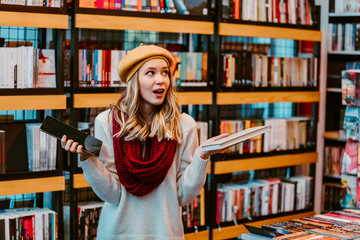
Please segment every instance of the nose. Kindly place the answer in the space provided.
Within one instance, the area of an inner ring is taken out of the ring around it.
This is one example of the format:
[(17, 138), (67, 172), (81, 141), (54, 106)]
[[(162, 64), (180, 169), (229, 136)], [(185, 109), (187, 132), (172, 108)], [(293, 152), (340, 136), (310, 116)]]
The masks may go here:
[(157, 85), (161, 85), (165, 83), (167, 76), (165, 76), (160, 73), (156, 75), (156, 83)]

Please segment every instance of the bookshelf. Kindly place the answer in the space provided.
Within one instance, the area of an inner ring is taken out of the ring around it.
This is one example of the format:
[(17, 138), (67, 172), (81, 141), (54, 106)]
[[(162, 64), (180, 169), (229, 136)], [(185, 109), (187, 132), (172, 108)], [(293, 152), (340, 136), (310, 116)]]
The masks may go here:
[[(324, 150), (321, 163), (324, 165), (324, 170), (319, 177), (324, 190), (321, 198), (323, 203), (332, 196), (328, 192), (335, 192), (338, 187), (330, 188), (331, 184), (335, 183), (339, 186), (343, 185), (341, 173), (330, 173), (337, 169), (342, 157), (332, 153), (340, 149), (344, 149), (347, 141), (343, 129), (343, 124), (346, 106), (342, 102), (342, 70), (359, 68), (354, 64), (360, 61), (359, 48), (355, 45), (357, 33), (350, 36), (347, 27), (351, 28), (357, 26), (360, 22), (360, 16), (359, 12), (346, 10), (340, 1), (328, 0), (324, 2), (324, 10), (322, 14), (322, 19), (325, 38), (322, 60), (326, 63), (324, 67), (325, 88), (327, 89), (323, 103), (324, 107), (324, 132), (322, 136), (322, 140), (324, 144)], [(320, 210), (325, 211), (330, 211), (333, 207), (337, 208), (340, 204), (334, 202), (330, 203), (322, 205), (327, 207)], [(341, 44), (342, 41), (346, 41), (350, 44)]]
[[(29, 6), (20, 6), (0, 4), (0, 29), (10, 28), (16, 29), (17, 33), (6, 36), (4, 41), (14, 41), (32, 43), (35, 49), (43, 49), (52, 48), (56, 53), (56, 88), (0, 88), (0, 111), (9, 111), (9, 114), (15, 110), (33, 110), (37, 111), (37, 115), (35, 119), (31, 119), (30, 122), (41, 122), (45, 110), (51, 110), (54, 115), (60, 117), (62, 111), (66, 110), (67, 106), (67, 98), (64, 92), (62, 73), (62, 47), (64, 32), (68, 27), (68, 16), (66, 13), (66, 5), (59, 8), (33, 7)], [(36, 204), (37, 207), (44, 207), (44, 203), (45, 193), (51, 193), (52, 209), (58, 213), (58, 235), (59, 239), (63, 239), (62, 193), (65, 191), (65, 178), (62, 172), (63, 166), (61, 161), (62, 157), (61, 151), (58, 150), (56, 154), (56, 166), (55, 170), (30, 171), (17, 171), (6, 172), (0, 175), (0, 196), (6, 198), (9, 196), (18, 195), (35, 194), (37, 199)], [(27, 151), (26, 141), (24, 146), (17, 146), (19, 152)], [(6, 125), (18, 124), (14, 122), (1, 123)], [(19, 32), (21, 31), (26, 32), (22, 38)], [(25, 117), (21, 121), (25, 124), (27, 121)], [(52, 46), (46, 45), (52, 40)], [(49, 36), (43, 35), (48, 30)], [(15, 159), (7, 159), (7, 161), (15, 161)], [(12, 134), (10, 131), (4, 134)], [(16, 159), (21, 164), (20, 159)], [(36, 32), (33, 37), (31, 35)], [(42, 38), (38, 37), (42, 34)]]
[[(71, 49), (73, 60), (71, 64), (71, 74), (72, 84), (68, 90), (70, 93), (70, 101), (73, 123), (76, 126), (79, 114), (86, 109), (95, 108), (107, 108), (110, 104), (114, 104), (118, 100), (120, 87), (80, 87), (78, 83), (79, 67), (80, 57), (78, 53), (83, 40), (81, 38), (84, 31), (90, 34), (97, 31), (106, 34), (110, 33), (120, 37), (115, 41), (123, 41), (123, 46), (114, 49), (120, 49), (129, 50), (135, 47), (125, 47), (128, 41), (124, 35), (131, 31), (142, 31), (144, 35), (148, 32), (157, 34), (162, 38), (168, 38), (171, 44), (175, 35), (178, 38), (183, 38), (182, 43), (185, 47), (180, 52), (195, 51), (209, 53), (209, 47), (198, 47), (192, 50), (189, 41), (192, 41), (190, 34), (201, 35), (205, 36), (198, 39), (199, 43), (203, 41), (210, 45), (210, 37), (214, 32), (214, 23), (209, 16), (188, 16), (177, 14), (170, 14), (118, 11), (107, 9), (100, 9), (80, 8), (77, 2), (71, 7), (71, 22), (72, 26), (71, 33), (72, 37)], [(208, 85), (207, 87), (184, 87), (180, 86), (177, 96), (180, 105), (187, 108), (187, 105), (203, 105), (207, 108), (213, 104), (213, 93)], [(79, 168), (74, 164), (69, 167), (70, 175), (70, 198), (74, 200), (74, 204), (70, 204), (71, 226), (75, 226), (70, 232), (71, 239), (76, 239), (77, 225), (77, 221), (71, 219), (77, 219), (77, 203), (76, 195), (81, 189), (90, 187)], [(186, 235), (186, 239), (208, 239), (209, 232), (204, 227), (200, 227), (198, 232), (191, 230)], [(155, 44), (165, 42), (161, 40), (147, 43), (148, 40), (138, 40), (137, 38), (136, 42), (147, 44)], [(111, 40), (97, 40), (106, 42), (111, 44)], [(94, 34), (96, 38), (100, 39), (99, 35)], [(108, 45), (105, 49), (112, 49)], [(209, 76), (208, 82), (212, 81)]]
[[(280, 103), (284, 102), (299, 103), (311, 103), (314, 108), (313, 114), (317, 115), (315, 107), (321, 103), (322, 96), (317, 87), (282, 88), (264, 88), (247, 91), (239, 91), (235, 89), (228, 91), (221, 88), (221, 47), (221, 38), (229, 36), (254, 38), (289, 39), (303, 41), (312, 41), (320, 44), (323, 38), (322, 32), (317, 25), (311, 26), (254, 22), (250, 21), (227, 21), (220, 18), (221, 6), (221, 1), (216, 1), (215, 20), (210, 17), (198, 18), (200, 17), (172, 15), (167, 14), (135, 12), (80, 8), (76, 3), (71, 8), (72, 32), (72, 39), (71, 48), (73, 58), (72, 69), (72, 84), (70, 88), (70, 103), (74, 125), (77, 120), (77, 111), (88, 108), (105, 108), (116, 101), (119, 97), (118, 88), (100, 88), (78, 87), (79, 34), (83, 29), (96, 30), (122, 31), (126, 30), (151, 31), (162, 33), (178, 33), (210, 35), (214, 38), (213, 46), (207, 51), (211, 54), (210, 58), (216, 63), (211, 66), (212, 75), (208, 78), (210, 87), (200, 90), (194, 89), (177, 92), (180, 105), (212, 105), (212, 114), (210, 118), (215, 124), (213, 131), (215, 135), (219, 132), (217, 127), (219, 120), (218, 111), (221, 106), (232, 105), (242, 105), (256, 103)], [(287, 151), (276, 153), (255, 155), (251, 157), (238, 156), (234, 158), (218, 161), (214, 161), (208, 171), (212, 180), (214, 175), (228, 174), (233, 172), (307, 165), (314, 166), (318, 161), (319, 155), (315, 148), (303, 151)], [(186, 239), (222, 239), (238, 237), (244, 230), (241, 224), (239, 227), (231, 226), (222, 227), (220, 232), (215, 226), (210, 224), (210, 229), (186, 234)], [(285, 213), (260, 219), (250, 223), (256, 225), (272, 222), (283, 221), (301, 216), (313, 216), (314, 211), (306, 209), (306, 211)], [(89, 187), (82, 173), (75, 166), (70, 166), (71, 176), (71, 198), (75, 196), (76, 190)], [(75, 204), (72, 208), (72, 219), (76, 219)], [(210, 205), (214, 204), (213, 198), (210, 198)], [(212, 184), (210, 189), (216, 189)]]
[[(249, 108), (245, 105), (262, 103), (269, 104), (273, 104), (286, 102), (295, 104), (310, 104), (312, 109), (312, 116), (317, 116), (317, 106), (321, 103), (322, 95), (319, 89), (320, 79), (315, 87), (269, 86), (265, 86), (257, 87), (250, 84), (242, 88), (223, 83), (224, 76), (228, 76), (222, 70), (224, 63), (222, 63), (224, 54), (234, 54), (233, 56), (237, 57), (236, 52), (246, 51), (246, 45), (251, 46), (253, 42), (259, 45), (259, 49), (261, 49), (261, 41), (251, 41), (252, 38), (288, 39), (298, 41), (309, 41), (314, 42), (317, 47), (321, 46), (323, 35), (318, 23), (312, 26), (308, 26), (251, 21), (228, 19), (223, 18), (222, 1), (217, 1), (218, 13), (216, 19), (218, 27), (215, 32), (215, 49), (218, 64), (217, 71), (217, 78), (215, 87), (216, 111), (219, 115), (214, 115), (213, 119), (215, 123), (216, 133), (219, 133), (220, 119), (224, 119), (222, 112), (223, 107), (239, 105), (242, 115)], [(220, 179), (225, 175), (229, 175), (233, 173), (255, 170), (271, 169), (296, 166), (301, 167), (309, 167), (311, 177), (314, 173), (315, 165), (317, 164), (320, 152), (314, 147), (306, 150), (294, 151), (286, 151), (252, 154), (234, 154), (219, 156), (212, 161), (211, 169), (210, 198), (210, 209), (216, 209), (217, 185), (216, 179)], [(238, 237), (246, 231), (242, 224), (245, 222), (251, 225), (260, 226), (266, 223), (283, 221), (300, 216), (311, 216), (316, 212), (312, 209), (304, 209), (302, 213), (297, 211), (259, 217), (263, 219), (241, 219), (237, 226), (233, 223), (226, 222), (217, 224), (215, 218), (215, 210), (210, 212), (210, 239), (230, 239)], [(231, 111), (234, 112), (233, 120), (241, 115), (234, 115), (238, 108), (225, 108), (231, 117)], [(320, 58), (319, 51), (315, 55)], [(232, 48), (231, 41), (235, 41)], [(235, 84), (237, 80), (235, 70)], [(239, 64), (236, 59), (234, 64)], [(226, 7), (232, 9), (230, 5)], [(246, 67), (246, 71), (250, 68)]]

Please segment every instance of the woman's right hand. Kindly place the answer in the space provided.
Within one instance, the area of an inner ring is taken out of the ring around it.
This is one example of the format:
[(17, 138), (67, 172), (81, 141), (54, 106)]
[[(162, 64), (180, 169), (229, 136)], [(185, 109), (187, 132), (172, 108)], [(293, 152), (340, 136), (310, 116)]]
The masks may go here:
[(85, 159), (84, 160), (90, 157), (90, 154), (86, 153), (82, 151), (83, 146), (81, 145), (77, 142), (75, 142), (71, 139), (68, 139), (67, 141), (67, 137), (68, 136), (64, 135), (61, 140), (61, 146), (64, 150), (69, 151), (75, 153), (77, 153), (81, 155), (81, 159)]

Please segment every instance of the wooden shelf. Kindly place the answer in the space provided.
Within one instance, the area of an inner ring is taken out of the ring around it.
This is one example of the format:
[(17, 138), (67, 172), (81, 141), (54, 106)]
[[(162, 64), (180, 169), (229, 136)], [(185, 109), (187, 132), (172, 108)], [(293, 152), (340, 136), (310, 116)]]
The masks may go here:
[(284, 39), (305, 40), (310, 41), (321, 42), (322, 38), (322, 32), (317, 30), (313, 30), (290, 28), (281, 27), (263, 26), (247, 24), (222, 23), (219, 24), (219, 25), (219, 35), (230, 36), (253, 37), (281, 38)]
[[(223, 227), (222, 226), (221, 231), (218, 229), (214, 229), (213, 232), (213, 238), (214, 240), (235, 238), (239, 236), (244, 233), (248, 233), (248, 232), (242, 223), (241, 225), (228, 227)], [(249, 225), (257, 227), (261, 227), (263, 225), (280, 222), (284, 221), (288, 221), (292, 219), (295, 219), (305, 217), (309, 217), (315, 215), (315, 212), (310, 211), (312, 212), (308, 212), (302, 213), (289, 215), (287, 216), (277, 217), (265, 220), (253, 222), (245, 223)]]
[(329, 13), (329, 17), (360, 17), (360, 13), (358, 12), (347, 12), (343, 13)]
[(289, 102), (299, 103), (302, 102), (319, 102), (320, 98), (320, 93), (317, 91), (287, 91), (281, 92), (221, 92), (217, 93), (217, 105), (232, 105), (241, 104), (264, 103)]
[(36, 178), (30, 179), (18, 180), (0, 181), (0, 196), (14, 195), (18, 194), (35, 193), (47, 192), (58, 191), (65, 191), (65, 176), (57, 176), (55, 177)]
[(338, 130), (334, 131), (327, 131), (323, 133), (323, 137), (326, 139), (340, 141), (346, 142), (347, 140), (344, 136), (344, 130)]
[(337, 55), (349, 55), (360, 56), (360, 51), (329, 51), (328, 54)]
[(73, 185), (75, 189), (82, 188), (90, 187), (90, 186), (85, 179), (84, 174), (80, 173), (81, 174), (74, 174), (74, 181)]
[(11, 26), (28, 27), (45, 28), (64, 29), (68, 29), (69, 22), (67, 14), (60, 14), (38, 13), (20, 12), (4, 11), (0, 11), (0, 26)]
[(66, 95), (21, 95), (21, 96), (18, 95), (14, 96), (0, 96), (0, 110), (35, 110), (56, 109), (66, 109)]
[(185, 234), (185, 240), (208, 240), (209, 238), (209, 231), (207, 230), (203, 230), (205, 231), (201, 231), (196, 233), (191, 233)]
[[(94, 93), (92, 94), (74, 94), (74, 108), (88, 108), (107, 107), (111, 104), (115, 104), (119, 97), (119, 93)], [(191, 104), (195, 105), (204, 104), (204, 105), (212, 103), (212, 92), (177, 92), (178, 99), (179, 105), (186, 105)]]
[(78, 28), (103, 29), (116, 30), (131, 30), (150, 31), (163, 32), (186, 33), (205, 34), (212, 35), (214, 32), (214, 23), (205, 21), (182, 20), (172, 19), (150, 18), (133, 17), (123, 16), (100, 15), (90, 14), (76, 14), (75, 19), (75, 27)]
[(318, 159), (318, 155), (316, 152), (306, 153), (290, 154), (264, 157), (254, 158), (238, 159), (234, 160), (222, 161), (215, 162), (215, 167), (214, 174), (224, 174), (236, 172), (247, 171), (257, 169), (255, 170), (266, 169), (277, 168), (290, 166), (301, 165), (305, 164), (316, 163)]

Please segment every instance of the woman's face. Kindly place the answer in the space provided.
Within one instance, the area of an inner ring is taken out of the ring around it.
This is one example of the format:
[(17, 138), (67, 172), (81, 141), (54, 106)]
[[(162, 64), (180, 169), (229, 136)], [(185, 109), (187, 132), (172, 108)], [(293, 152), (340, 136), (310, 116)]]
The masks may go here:
[(140, 94), (144, 102), (153, 107), (157, 106), (162, 104), (165, 98), (168, 89), (170, 84), (169, 73), (169, 69), (167, 64), (165, 60), (160, 58), (156, 58), (148, 61), (143, 64), (140, 68), (138, 72), (138, 76), (140, 88)]

